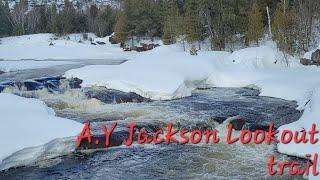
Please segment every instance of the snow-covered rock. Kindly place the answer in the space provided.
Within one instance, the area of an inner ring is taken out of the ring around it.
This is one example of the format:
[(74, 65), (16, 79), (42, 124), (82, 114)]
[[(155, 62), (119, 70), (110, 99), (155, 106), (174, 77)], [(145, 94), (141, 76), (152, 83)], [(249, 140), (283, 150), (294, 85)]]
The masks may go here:
[[(12, 94), (0, 93), (0, 115), (1, 119), (0, 134), (1, 139), (0, 144), (0, 169), (9, 168), (8, 166), (3, 166), (2, 161), (11, 156), (12, 154), (25, 148), (33, 147), (42, 145), (57, 138), (69, 137), (70, 136), (76, 136), (81, 130), (83, 126), (82, 124), (74, 121), (62, 118), (56, 117), (54, 111), (46, 106), (42, 101), (35, 99), (29, 99), (13, 95)], [(10, 162), (11, 165), (19, 165), (12, 162)], [(26, 153), (25, 156), (29, 156)], [(34, 151), (29, 153), (34, 153)], [(21, 163), (17, 161), (16, 163)]]

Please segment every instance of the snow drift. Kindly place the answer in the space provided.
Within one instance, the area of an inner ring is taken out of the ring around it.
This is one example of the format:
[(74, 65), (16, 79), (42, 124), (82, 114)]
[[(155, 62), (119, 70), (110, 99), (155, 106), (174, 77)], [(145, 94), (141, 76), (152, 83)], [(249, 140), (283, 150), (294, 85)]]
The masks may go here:
[[(2, 162), (6, 161), (6, 164), (19, 165), (14, 163), (19, 163), (23, 162), (23, 158), (27, 158), (27, 154), (20, 158), (19, 161), (11, 162), (5, 160), (14, 153), (25, 148), (30, 147), (39, 146), (49, 142), (57, 138), (60, 138), (72, 136), (76, 136), (81, 130), (83, 125), (74, 121), (62, 118), (56, 117), (54, 111), (46, 106), (41, 100), (31, 99), (24, 98), (10, 94), (0, 93), (0, 114), (1, 118), (0, 135), (1, 139), (0, 144), (0, 169), (7, 168)], [(38, 151), (33, 151), (30, 153), (34, 153)]]

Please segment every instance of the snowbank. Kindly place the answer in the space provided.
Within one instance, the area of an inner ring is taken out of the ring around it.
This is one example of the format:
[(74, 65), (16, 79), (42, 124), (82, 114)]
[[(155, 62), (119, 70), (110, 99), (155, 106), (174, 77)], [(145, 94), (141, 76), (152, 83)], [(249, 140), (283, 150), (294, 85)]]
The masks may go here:
[(1, 118), (0, 135), (1, 139), (0, 144), (0, 168), (3, 168), (2, 161), (17, 151), (24, 149), (24, 148), (42, 145), (54, 139), (72, 136), (76, 136), (82, 129), (82, 124), (66, 119), (56, 117), (54, 111), (39, 100), (24, 98), (10, 94), (0, 93), (0, 114)]
[[(107, 43), (103, 45), (91, 45), (90, 38), (95, 42), (96, 36), (92, 34), (88, 33), (88, 39), (84, 39), (83, 34), (72, 34), (64, 37), (58, 38), (51, 34), (37, 34), (20, 36), (8, 37), (0, 39), (0, 59), (7, 60), (23, 60), (27, 59), (36, 60), (49, 60), (86, 59), (126, 59), (130, 53), (125, 54), (119, 47), (119, 45), (113, 45), (108, 42), (108, 37), (102, 38), (96, 38), (101, 42)], [(51, 42), (53, 45), (49, 46)]]
[[(267, 41), (264, 45), (257, 47), (252, 47), (239, 50), (234, 52), (229, 56), (229, 60), (232, 60), (234, 64), (251, 69), (263, 69), (268, 68), (266, 69), (275, 68), (281, 68), (287, 66), (284, 56), (284, 54), (277, 50), (276, 44), (273, 42)], [(299, 62), (298, 60), (288, 56), (289, 60), (290, 66), (299, 66)]]
[(52, 66), (60, 65), (71, 64), (76, 63), (74, 62), (68, 61), (70, 62), (64, 61), (36, 61), (30, 60), (26, 61), (0, 61), (0, 71), (6, 72), (22, 70), (29, 69), (33, 69), (44, 68)]
[(163, 46), (151, 51), (138, 54), (134, 60), (125, 63), (118, 66), (99, 65), (89, 66), (68, 71), (65, 75), (67, 77), (77, 77), (83, 80), (82, 86), (104, 86), (111, 89), (115, 89), (127, 92), (134, 92), (145, 97), (157, 100), (163, 100), (182, 97), (189, 96), (194, 88), (205, 85), (205, 81), (210, 75), (214, 66), (214, 62), (222, 61), (230, 54), (225, 52), (210, 52), (202, 53), (198, 56), (191, 56), (183, 52), (174, 53), (173, 49), (177, 48), (173, 46)]

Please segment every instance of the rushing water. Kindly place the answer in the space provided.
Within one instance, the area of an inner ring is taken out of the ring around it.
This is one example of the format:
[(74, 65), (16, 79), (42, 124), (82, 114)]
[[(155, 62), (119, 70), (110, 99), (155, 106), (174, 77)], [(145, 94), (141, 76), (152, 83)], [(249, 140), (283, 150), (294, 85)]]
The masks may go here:
[[(270, 155), (274, 154), (279, 161), (292, 160), (291, 158), (276, 152), (275, 145), (258, 145), (250, 144), (246, 145), (238, 144), (227, 145), (223, 143), (217, 144), (179, 145), (140, 145), (136, 144), (130, 147), (120, 146), (97, 151), (72, 153), (68, 155), (43, 160), (36, 162), (31, 165), (10, 170), (0, 173), (0, 179), (137, 179), (172, 179), (176, 178), (191, 179), (264, 179), (291, 179), (291, 176), (273, 177), (267, 176), (267, 160)], [(297, 111), (295, 102), (274, 98), (258, 96), (259, 90), (244, 88), (212, 88), (195, 90), (190, 97), (167, 101), (146, 101), (138, 103), (111, 103), (106, 99), (109, 93), (106, 88), (80, 89), (70, 89), (64, 79), (58, 92), (49, 92), (45, 89), (33, 91), (25, 91), (15, 88), (8, 88), (4, 91), (27, 97), (32, 97), (40, 99), (55, 110), (58, 116), (69, 118), (81, 122), (90, 119), (94, 133), (102, 133), (100, 127), (105, 124), (109, 125), (113, 121), (117, 121), (123, 128), (126, 124), (134, 122), (149, 127), (155, 126), (164, 127), (169, 120), (174, 123), (175, 128), (181, 129), (185, 128), (192, 129), (219, 129), (224, 128), (224, 124), (219, 124), (217, 120), (239, 115), (247, 121), (247, 127), (252, 129), (266, 126), (271, 121), (278, 126), (298, 120), (302, 113)], [(60, 75), (66, 69), (71, 67), (63, 66), (64, 70), (60, 67), (50, 75)], [(42, 77), (45, 70), (37, 70), (41, 73), (32, 72), (32, 78)], [(98, 99), (87, 97), (90, 90), (100, 95)], [(18, 76), (10, 75), (12, 79), (19, 80), (24, 77), (21, 71)], [(30, 75), (30, 70), (24, 72)], [(6, 77), (2, 75), (0, 79)], [(299, 179), (302, 177), (294, 177)]]

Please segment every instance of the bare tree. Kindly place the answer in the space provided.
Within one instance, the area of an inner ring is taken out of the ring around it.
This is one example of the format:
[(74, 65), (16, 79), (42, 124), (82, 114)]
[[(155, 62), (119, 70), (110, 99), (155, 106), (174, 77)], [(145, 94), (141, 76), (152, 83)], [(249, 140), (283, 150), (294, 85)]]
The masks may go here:
[(9, 19), (14, 29), (16, 35), (22, 35), (26, 33), (26, 16), (28, 8), (28, 2), (25, 0), (21, 0), (20, 2), (16, 3), (12, 11), (11, 15)]

